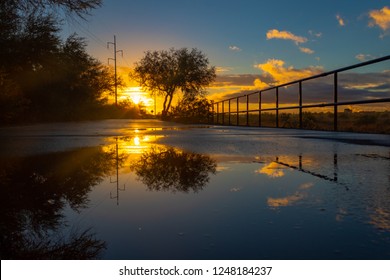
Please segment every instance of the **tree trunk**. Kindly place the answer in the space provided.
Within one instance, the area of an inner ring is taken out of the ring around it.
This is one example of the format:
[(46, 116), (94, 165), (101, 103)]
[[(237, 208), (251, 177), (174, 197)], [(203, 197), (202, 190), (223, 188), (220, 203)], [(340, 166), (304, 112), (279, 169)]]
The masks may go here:
[(168, 105), (166, 111), (168, 112), (170, 108), (173, 97), (173, 94), (170, 94), (169, 96), (169, 100)]
[(167, 94), (164, 99), (162, 114), (162, 119), (166, 118), (168, 110), (167, 107), (167, 103), (168, 97), (169, 95)]

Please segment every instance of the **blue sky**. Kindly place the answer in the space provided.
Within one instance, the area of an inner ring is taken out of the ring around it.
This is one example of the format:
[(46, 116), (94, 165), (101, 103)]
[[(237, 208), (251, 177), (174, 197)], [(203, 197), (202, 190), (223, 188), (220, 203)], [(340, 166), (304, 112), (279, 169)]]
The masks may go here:
[[(70, 20), (65, 24), (64, 34), (75, 32), (88, 39), (90, 53), (104, 63), (113, 51), (106, 49), (106, 41), (113, 41), (113, 34), (117, 36), (118, 49), (124, 50), (124, 58), (118, 58), (119, 66), (130, 67), (143, 56), (144, 51), (186, 47), (191, 48), (195, 47), (203, 51), (209, 58), (210, 64), (218, 68), (218, 75), (265, 75), (272, 76), (277, 72), (283, 73), (293, 69), (298, 76), (301, 72), (306, 75), (320, 71), (327, 71), (390, 54), (390, 1), (374, 0), (337, 0), (319, 1), (299, 0), (293, 1), (287, 0), (262, 1), (256, 0), (127, 0), (105, 0), (102, 7), (93, 11), (87, 21), (78, 20), (74, 21)], [(258, 85), (265, 81), (259, 79)]]

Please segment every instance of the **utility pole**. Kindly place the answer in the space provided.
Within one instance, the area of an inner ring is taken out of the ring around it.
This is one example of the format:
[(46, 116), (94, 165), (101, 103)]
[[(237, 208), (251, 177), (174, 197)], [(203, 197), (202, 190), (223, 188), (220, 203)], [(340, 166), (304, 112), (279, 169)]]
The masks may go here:
[(108, 47), (108, 50), (111, 43), (114, 47), (114, 58), (108, 58), (108, 63), (109, 65), (109, 61), (112, 60), (114, 61), (114, 68), (115, 86), (115, 104), (117, 107), (117, 53), (120, 51), (123, 57), (123, 50), (117, 50), (116, 40), (116, 36), (114, 34), (114, 42), (107, 42), (107, 49)]

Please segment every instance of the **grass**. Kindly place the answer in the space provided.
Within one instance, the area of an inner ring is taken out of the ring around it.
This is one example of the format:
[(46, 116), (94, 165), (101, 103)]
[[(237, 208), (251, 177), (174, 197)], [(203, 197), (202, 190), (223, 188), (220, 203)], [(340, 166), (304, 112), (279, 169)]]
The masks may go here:
[[(338, 113), (338, 131), (357, 132), (369, 133), (390, 134), (390, 111), (376, 112), (372, 111), (354, 112), (347, 111)], [(332, 131), (334, 124), (334, 114), (329, 112), (303, 112), (302, 117), (302, 129)], [(283, 113), (281, 110), (279, 113), (278, 128), (300, 128), (299, 113)], [(248, 121), (249, 126), (259, 126), (259, 117), (258, 113), (251, 113), (247, 116), (245, 112), (244, 114), (239, 114), (238, 121), (238, 125), (246, 126)], [(237, 114), (232, 113), (230, 116), (230, 124), (228, 114), (219, 114), (218, 120), (216, 114), (214, 117), (214, 121), (216, 124), (237, 125)], [(276, 113), (261, 113), (261, 126), (266, 127), (276, 127)]]

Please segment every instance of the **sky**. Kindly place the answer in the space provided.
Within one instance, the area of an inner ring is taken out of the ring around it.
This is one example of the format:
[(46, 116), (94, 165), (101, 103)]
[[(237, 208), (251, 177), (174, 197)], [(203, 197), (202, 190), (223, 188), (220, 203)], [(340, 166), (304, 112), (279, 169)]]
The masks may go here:
[[(107, 42), (112, 42), (115, 34), (117, 41), (117, 49), (123, 50), (123, 57), (118, 56), (118, 64), (121, 69), (130, 68), (143, 57), (145, 51), (187, 47), (200, 49), (209, 59), (211, 65), (216, 67), (220, 87), (216, 86), (210, 89), (210, 94), (217, 98), (229, 94), (264, 88), (272, 84), (280, 83), (358, 63), (390, 54), (390, 2), (379, 0), (336, 0), (320, 1), (298, 0), (277, 0), (271, 1), (247, 0), (104, 0), (102, 7), (92, 11), (86, 22), (80, 19), (68, 20), (64, 26), (64, 34), (68, 35), (74, 32), (87, 39), (89, 53), (103, 62), (113, 55), (113, 49), (107, 49)], [(381, 71), (390, 70), (389, 61), (381, 64)]]

